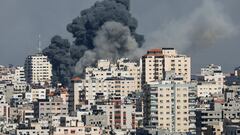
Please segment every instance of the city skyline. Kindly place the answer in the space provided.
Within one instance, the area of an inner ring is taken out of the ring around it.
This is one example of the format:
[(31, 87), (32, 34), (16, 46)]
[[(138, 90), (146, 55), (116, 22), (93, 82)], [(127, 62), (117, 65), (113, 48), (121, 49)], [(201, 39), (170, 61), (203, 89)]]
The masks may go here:
[(25, 0), (1, 0), (0, 5), (0, 105), (0, 135), (7, 135), (154, 135), (238, 135), (240, 131), (240, 63), (238, 63), (240, 36), (239, 28), (240, 18), (238, 14), (240, 1), (234, 0), (200, 0), (196, 1), (190, 0), (174, 0), (170, 1), (158, 0), (75, 0), (68, 1), (62, 0), (43, 0), (39, 1)]
[[(37, 52), (38, 44), (38, 35), (41, 34), (42, 48), (43, 49), (49, 45), (51, 38), (55, 35), (60, 35), (64, 38), (69, 38), (71, 43), (73, 40), (71, 34), (66, 31), (66, 25), (71, 22), (72, 19), (79, 15), (80, 11), (91, 6), (96, 0), (84, 1), (74, 1), (70, 2), (60, 1), (56, 2), (56, 1), (49, 2), (45, 1), (38, 2), (34, 2), (27, 0), (19, 2), (14, 0), (2, 1), (0, 15), (2, 18), (0, 25), (1, 30), (0, 35), (0, 44), (1, 48), (0, 53), (0, 63), (4, 65), (12, 64), (15, 65), (23, 65), (25, 57), (30, 54)], [(202, 7), (204, 0), (195, 2), (187, 0), (185, 3), (177, 1), (173, 1), (169, 2), (152, 0), (147, 2), (143, 0), (131, 0), (131, 13), (138, 21), (138, 33), (143, 34), (146, 39), (145, 45), (151, 43), (151, 40), (153, 33), (158, 33), (162, 26), (171, 23), (174, 19), (175, 21), (189, 19), (191, 13)], [(186, 54), (192, 57), (192, 64), (193, 68), (192, 73), (199, 73), (201, 66), (207, 65), (212, 63), (215, 64), (222, 65), (224, 72), (229, 72), (239, 65), (234, 61), (237, 61), (239, 45), (238, 46), (239, 38), (238, 40), (239, 32), (227, 38), (217, 40), (213, 45), (207, 48), (199, 49), (192, 51), (186, 51)], [(214, 7), (219, 8), (219, 16), (224, 15), (233, 25), (237, 32), (240, 19), (237, 15), (237, 9), (238, 1), (225, 1), (221, 0), (219, 1), (213, 1)], [(178, 46), (171, 45), (169, 46), (177, 49), (177, 51), (181, 51)], [(157, 48), (165, 47), (169, 47), (168, 45), (161, 45)], [(143, 5), (150, 10), (142, 10)], [(173, 44), (171, 41), (165, 44)], [(12, 26), (10, 29), (8, 25)], [(231, 61), (227, 60), (231, 58)]]

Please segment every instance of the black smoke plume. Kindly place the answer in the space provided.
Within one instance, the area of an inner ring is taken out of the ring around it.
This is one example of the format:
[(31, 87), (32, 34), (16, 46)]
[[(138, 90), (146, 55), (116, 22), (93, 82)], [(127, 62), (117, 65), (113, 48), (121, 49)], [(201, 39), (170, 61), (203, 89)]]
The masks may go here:
[[(84, 61), (82, 58), (85, 53), (94, 50), (95, 52), (95, 39), (100, 30), (101, 30), (102, 26), (108, 22), (115, 22), (121, 24), (121, 28), (123, 28), (131, 33), (127, 37), (133, 38), (136, 43), (137, 47), (141, 47), (144, 41), (144, 36), (136, 33), (137, 25), (137, 20), (129, 13), (130, 7), (130, 0), (105, 0), (96, 2), (91, 8), (81, 11), (80, 16), (76, 17), (71, 23), (67, 25), (67, 31), (71, 33), (75, 39), (72, 45), (70, 47), (69, 41), (59, 38), (61, 42), (52, 42), (49, 47), (44, 50), (44, 54), (48, 55), (53, 65), (53, 72), (57, 79), (52, 81), (66, 82), (65, 79), (69, 78), (75, 74), (74, 70), (76, 65), (80, 61), (78, 60)], [(121, 46), (126, 46), (126, 44), (118, 44)], [(60, 53), (64, 54), (64, 56), (59, 56)], [(108, 44), (110, 49), (112, 44)], [(65, 56), (64, 60), (60, 60)], [(85, 67), (77, 67), (82, 69)], [(63, 76), (65, 80), (61, 80)], [(112, 41), (109, 38), (108, 41)], [(93, 61), (95, 61), (99, 58), (97, 58)], [(95, 62), (89, 63), (94, 64)], [(81, 66), (86, 66), (85, 64)]]
[(52, 79), (53, 85), (56, 85), (57, 82), (61, 82), (64, 85), (68, 85), (70, 80), (70, 79), (74, 73), (73, 74), (73, 69), (74, 63), (70, 55), (70, 44), (68, 40), (67, 39), (63, 39), (59, 36), (54, 36), (51, 40), (51, 44), (46, 48), (43, 50), (43, 54), (47, 56), (48, 56), (49, 59), (52, 65), (53, 70), (52, 71), (53, 75)]
[(112, 21), (118, 22), (130, 28), (131, 34), (132, 35), (133, 35), (140, 47), (143, 44), (144, 40), (143, 36), (138, 34), (135, 32), (137, 27), (137, 20), (130, 15), (129, 9), (130, 5), (129, 4), (129, 0), (105, 0), (101, 2), (96, 2), (91, 8), (84, 10), (81, 12), (81, 16), (74, 19), (71, 23), (67, 25), (67, 30), (76, 38), (74, 43), (76, 47), (72, 47), (75, 49), (71, 49), (71, 54), (76, 63), (83, 55), (83, 51), (84, 52), (89, 49), (93, 49), (94, 45), (93, 41), (95, 37), (97, 32), (105, 22)]

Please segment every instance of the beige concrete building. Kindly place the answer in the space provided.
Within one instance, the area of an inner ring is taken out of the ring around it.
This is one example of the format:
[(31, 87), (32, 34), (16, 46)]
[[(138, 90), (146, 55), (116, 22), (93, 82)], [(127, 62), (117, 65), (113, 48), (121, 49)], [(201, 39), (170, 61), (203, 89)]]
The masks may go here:
[(16, 129), (16, 135), (49, 135), (49, 133), (50, 131), (48, 127), (43, 127), (41, 124), (37, 123), (30, 123), (32, 124), (28, 127), (21, 127)]
[(84, 126), (80, 126), (76, 127), (56, 127), (56, 129), (53, 134), (54, 135), (102, 135), (102, 129), (101, 131), (100, 127)]
[(61, 97), (53, 96), (55, 97), (50, 97), (50, 99), (41, 100), (40, 98), (37, 102), (34, 102), (34, 117), (37, 118), (51, 118), (52, 116), (61, 115), (68, 115), (68, 102), (63, 102), (63, 99)]
[(116, 63), (112, 63), (108, 60), (99, 60), (97, 64), (97, 67), (88, 67), (85, 69), (86, 73), (85, 72), (86, 76), (85, 78), (88, 79), (92, 77), (97, 78), (95, 79), (103, 80), (107, 78), (114, 77), (130, 77), (134, 78), (134, 81), (137, 88), (137, 91), (141, 91), (141, 68), (138, 63), (130, 61), (128, 58), (121, 58), (116, 61)]
[(49, 83), (49, 84), (51, 83), (52, 71), (52, 66), (47, 57), (40, 53), (36, 53), (38, 54), (28, 56), (25, 61), (25, 74), (27, 82), (31, 84), (36, 84), (41, 83), (39, 84)]
[(83, 79), (77, 78), (72, 79), (73, 86), (73, 90), (72, 94), (73, 98), (70, 98), (74, 100), (72, 104), (74, 104), (74, 110), (76, 110), (76, 108), (78, 105), (85, 104), (90, 104), (94, 105), (96, 101), (96, 97), (100, 95), (101, 95), (103, 100), (107, 100), (109, 97), (113, 96), (117, 96), (123, 98), (127, 97), (130, 94), (139, 90), (138, 89), (137, 85), (135, 85), (135, 81), (133, 77), (110, 77), (103, 80), (98, 79), (94, 78)]
[(24, 67), (16, 67), (14, 75), (14, 82), (21, 83), (21, 82), (25, 82), (26, 81), (25, 76), (25, 74)]
[(217, 84), (214, 82), (215, 83), (209, 82), (199, 82), (197, 85), (197, 96), (200, 97), (209, 97), (214, 94), (222, 94), (222, 85)]
[(118, 59), (116, 63), (112, 63), (108, 60), (99, 60), (97, 64), (97, 67), (87, 67), (85, 70), (86, 74), (85, 75), (85, 79), (81, 79), (78, 77), (76, 77), (72, 79), (72, 83), (73, 89), (70, 90), (69, 95), (71, 101), (69, 105), (70, 106), (69, 110), (76, 110), (76, 107), (82, 104), (95, 104), (95, 99), (97, 95), (102, 95), (104, 99), (106, 99), (110, 96), (113, 95), (117, 95), (123, 98), (127, 96), (129, 94), (133, 92), (137, 92), (141, 91), (141, 68), (138, 63), (130, 61), (129, 59), (125, 58), (120, 58), (122, 59)]
[(144, 124), (146, 127), (159, 128), (168, 130), (171, 132), (190, 132), (195, 133), (195, 112), (194, 114), (195, 106), (195, 94), (194, 96), (195, 85), (188, 83), (183, 82), (185, 81), (167, 80), (166, 81), (156, 82), (151, 82), (149, 87), (145, 87), (144, 92)]
[(39, 99), (46, 99), (46, 88), (43, 88), (39, 87), (41, 88), (35, 87), (34, 87), (29, 91), (31, 92), (26, 92), (25, 94), (25, 98), (29, 100), (30, 102), (34, 102), (38, 100)]
[(137, 128), (136, 127), (136, 110), (135, 112), (136, 107), (134, 104), (130, 103), (122, 103), (121, 99), (117, 98), (114, 98), (109, 104), (103, 105), (97, 105), (97, 109), (99, 110), (103, 110), (106, 113), (107, 117), (107, 122), (110, 128), (114, 129), (129, 130)]
[(53, 133), (55, 135), (101, 135), (102, 133), (102, 131), (100, 127), (90, 126), (85, 126), (84, 124), (79, 117), (61, 116), (53, 116), (52, 119), (52, 125), (55, 129)]
[(165, 77), (165, 73), (168, 72), (172, 72), (176, 75), (175, 76), (183, 77), (183, 80), (186, 82), (190, 82), (191, 80), (191, 58), (185, 55), (182, 55), (178, 54), (174, 48), (162, 48), (160, 49), (154, 49), (148, 50), (146, 55), (142, 56), (142, 83), (147, 83), (158, 80), (163, 80)]

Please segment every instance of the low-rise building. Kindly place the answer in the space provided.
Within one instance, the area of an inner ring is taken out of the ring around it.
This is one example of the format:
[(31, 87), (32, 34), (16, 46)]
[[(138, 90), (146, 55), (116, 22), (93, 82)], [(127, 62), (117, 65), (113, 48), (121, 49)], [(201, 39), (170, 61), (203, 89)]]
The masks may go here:
[(68, 104), (67, 102), (63, 102), (63, 99), (59, 97), (55, 96), (54, 97), (50, 97), (50, 99), (41, 100), (40, 98), (37, 102), (34, 102), (34, 114), (35, 118), (51, 118), (52, 116), (61, 115), (68, 115)]

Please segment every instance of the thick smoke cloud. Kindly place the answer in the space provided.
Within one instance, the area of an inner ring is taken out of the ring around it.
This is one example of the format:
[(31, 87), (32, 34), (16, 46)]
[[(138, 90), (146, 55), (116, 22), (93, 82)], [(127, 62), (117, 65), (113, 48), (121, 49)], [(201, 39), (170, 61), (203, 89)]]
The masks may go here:
[[(69, 86), (70, 79), (69, 78), (75, 75), (80, 73), (85, 66), (89, 65), (93, 65), (98, 59), (103, 58), (110, 58), (115, 59), (119, 57), (128, 57), (130, 56), (130, 52), (137, 48), (141, 47), (144, 41), (144, 37), (136, 33), (137, 25), (137, 20), (131, 16), (130, 11), (130, 0), (104, 0), (96, 2), (93, 6), (88, 9), (81, 11), (80, 16), (76, 17), (71, 23), (67, 25), (67, 31), (71, 33), (75, 39), (71, 47), (68, 41), (58, 36), (53, 38), (51, 44), (43, 51), (45, 55), (49, 56), (50, 61), (53, 65), (53, 72), (56, 77), (52, 82), (61, 82)], [(132, 52), (131, 56), (135, 56)]]
[(64, 84), (65, 85), (69, 84), (69, 81), (71, 77), (73, 74), (72, 69), (73, 63), (74, 65), (73, 61), (70, 56), (70, 44), (68, 40), (67, 39), (63, 39), (59, 36), (55, 36), (51, 39), (51, 43), (48, 47), (43, 50), (43, 54), (47, 56), (50, 60), (50, 61), (53, 66), (53, 77), (52, 79), (54, 83), (54, 85), (58, 82), (60, 82)]
[(92, 65), (99, 59), (108, 59), (115, 60), (118, 58), (125, 57), (134, 58), (132, 59), (139, 57), (140, 54), (135, 52), (137, 52), (137, 50), (140, 50), (136, 41), (131, 35), (131, 33), (128, 27), (124, 26), (120, 23), (110, 21), (112, 22), (106, 22), (97, 33), (95, 38), (94, 39), (94, 49), (86, 51), (83, 56), (78, 62), (75, 70), (81, 73), (83, 71), (83, 67)]
[(180, 51), (184, 52), (193, 51), (200, 49), (206, 48), (213, 45), (219, 41), (219, 40), (227, 38), (235, 34), (237, 28), (232, 23), (230, 19), (225, 15), (221, 4), (214, 0), (204, 0), (201, 6), (197, 8), (188, 16), (182, 18), (178, 20), (174, 20), (153, 33), (148, 39), (145, 47), (149, 48), (150, 47), (165, 47), (163, 46), (173, 47)]
[(71, 53), (74, 60), (76, 63), (83, 55), (82, 51), (83, 52), (84, 52), (89, 49), (94, 49), (94, 39), (97, 33), (96, 33), (101, 27), (105, 22), (112, 21), (118, 22), (128, 27), (131, 33), (131, 34), (136, 40), (139, 46), (143, 45), (144, 40), (143, 36), (138, 34), (135, 32), (137, 27), (137, 20), (131, 16), (130, 12), (129, 11), (130, 6), (129, 4), (129, 0), (105, 0), (100, 2), (96, 2), (91, 8), (84, 10), (81, 12), (81, 16), (76, 18), (71, 22), (73, 23), (68, 24), (67, 29), (76, 38), (74, 44), (75, 42), (75, 49), (71, 49)]

